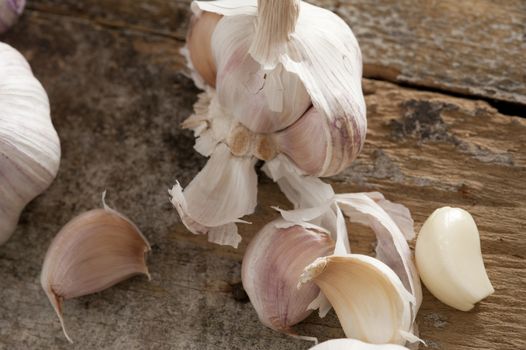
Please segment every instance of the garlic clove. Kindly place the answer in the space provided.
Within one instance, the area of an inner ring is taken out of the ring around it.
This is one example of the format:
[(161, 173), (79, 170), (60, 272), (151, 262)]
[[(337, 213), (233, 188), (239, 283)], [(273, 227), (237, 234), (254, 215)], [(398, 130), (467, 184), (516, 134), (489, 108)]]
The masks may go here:
[(334, 248), (334, 243), (323, 229), (312, 225), (303, 226), (280, 219), (273, 221), (262, 228), (249, 244), (244, 256), (242, 266), (242, 279), (243, 285), (262, 323), (272, 329), (291, 334), (291, 327), (306, 318), (313, 311), (306, 308), (314, 300), (319, 293), (318, 287), (314, 283), (309, 283), (299, 290), (296, 288), (299, 277), (306, 266), (317, 258), (331, 253)]
[(223, 18), (217, 25), (213, 35), (212, 48), (217, 66), (217, 75), (216, 88), (220, 103), (225, 109), (231, 113), (232, 117), (253, 132), (268, 133), (280, 130), (292, 124), (302, 116), (311, 104), (310, 97), (298, 76), (287, 71), (280, 65), (271, 70), (265, 70), (247, 53), (254, 36), (254, 27), (255, 17), (241, 16)]
[(315, 346), (310, 348), (310, 350), (408, 350), (406, 347), (398, 345), (392, 344), (370, 344), (354, 339), (342, 338), (344, 339), (334, 339), (326, 341)]
[(257, 159), (250, 157), (234, 157), (224, 144), (218, 144), (207, 163), (197, 176), (193, 179), (184, 191), (178, 183), (170, 190), (171, 200), (186, 227), (194, 234), (208, 234), (209, 241), (224, 245), (238, 246), (241, 236), (237, 233), (236, 222), (243, 222), (239, 218), (254, 212), (257, 202), (257, 177), (254, 167)]
[(211, 46), (212, 35), (217, 24), (222, 17), (223, 16), (210, 12), (202, 12), (199, 16), (194, 15), (191, 19), (190, 27), (187, 35), (186, 42), (187, 48), (189, 53), (189, 57), (193, 67), (207, 84), (215, 88), (216, 78), (216, 64), (212, 52), (212, 44)]
[(33, 76), (30, 66), (23, 56), (13, 48), (6, 44), (0, 43), (0, 173), (0, 244), (4, 243), (11, 235), (16, 227), (20, 213), (31, 200), (48, 188), (58, 172), (61, 152), (59, 139), (51, 121), (48, 97), (40, 82)]
[(26, 4), (26, 0), (0, 0), (0, 33), (6, 32), (9, 28), (17, 22), (18, 18), (22, 13)]
[(62, 304), (64, 300), (98, 292), (106, 289), (134, 275), (141, 274), (149, 275), (145, 260), (145, 253), (150, 250), (149, 244), (136, 226), (128, 219), (114, 210), (106, 207), (102, 209), (97, 209), (86, 212), (76, 217), (66, 224), (54, 238), (46, 253), (41, 274), (41, 285), (59, 318), (64, 334), (68, 341), (72, 342), (65, 329), (62, 313)]
[(343, 256), (329, 256), (318, 259), (306, 267), (300, 278), (300, 284), (311, 281), (318, 285), (328, 299), (335, 310), (345, 333), (347, 337), (375, 344), (404, 344), (406, 340), (406, 333), (410, 332), (412, 327), (411, 308), (414, 298), (405, 288), (399, 278), (387, 265), (376, 259), (368, 256), (356, 254), (351, 254)]
[[(406, 289), (415, 299), (415, 303), (412, 304), (412, 319), (414, 321), (422, 300), (422, 293), (420, 281), (416, 267), (413, 260), (412, 254), (406, 239), (412, 232), (408, 232), (404, 235), (394, 220), (375, 200), (371, 199), (371, 195), (364, 193), (350, 193), (346, 194), (339, 194), (335, 196), (338, 205), (351, 222), (359, 223), (370, 227), (375, 232), (378, 243), (376, 247), (376, 257), (387, 265), (398, 275)], [(399, 214), (404, 212), (410, 217), (402, 219), (398, 216), (397, 221), (402, 222), (408, 222), (412, 221), (409, 211), (404, 211), (399, 206), (396, 211)]]
[(467, 311), (473, 308), (475, 304), (493, 293), (494, 289), (487, 275), (481, 253), (479, 233), (475, 221), (467, 211), (459, 208), (444, 207), (435, 210), (423, 225), (418, 236), (415, 250), (416, 260), (421, 279), (432, 294), (445, 304), (463, 311)]

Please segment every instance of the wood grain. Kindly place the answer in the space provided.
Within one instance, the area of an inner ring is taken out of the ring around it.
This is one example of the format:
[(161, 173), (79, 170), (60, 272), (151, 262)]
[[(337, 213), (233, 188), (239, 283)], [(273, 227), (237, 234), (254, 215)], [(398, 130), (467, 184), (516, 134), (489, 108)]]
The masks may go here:
[[(494, 1), (488, 0), (426, 0), (312, 0), (312, 2), (335, 11), (350, 25), (358, 39), (363, 53), (365, 76), (395, 82), (526, 105), (526, 20), (526, 2), (519, 0)], [(165, 35), (184, 40), (188, 17), (190, 0), (165, 1), (161, 0), (142, 1), (110, 0), (101, 1), (95, 0), (76, 1), (72, 0), (31, 0), (28, 8), (40, 11), (88, 19), (100, 25), (130, 28), (160, 35)], [(509, 113), (526, 114), (521, 108), (516, 107)]]
[[(206, 161), (192, 150), (193, 136), (177, 126), (190, 113), (197, 91), (185, 74), (179, 54), (180, 38), (146, 31), (143, 17), (136, 13), (137, 26), (110, 26), (95, 21), (79, 1), (79, 15), (29, 10), (15, 29), (1, 38), (25, 54), (50, 96), (53, 119), (62, 141), (63, 157), (59, 175), (50, 189), (26, 208), (13, 238), (0, 249), (0, 349), (307, 349), (311, 344), (276, 333), (264, 327), (240, 292), (240, 262), (247, 243), (259, 228), (276, 216), (270, 205), (289, 206), (275, 185), (260, 175), (259, 205), (255, 214), (248, 218), (254, 224), (240, 226), (243, 241), (239, 250), (208, 244), (205, 237), (192, 235), (185, 230), (168, 200), (167, 189), (178, 179), (185, 186)], [(435, 208), (446, 205), (469, 209), (479, 226), (484, 260), (496, 292), (470, 312), (458, 312), (438, 302), (426, 290), (418, 321), (420, 333), (431, 349), (526, 349), (526, 278), (524, 273), (526, 266), (526, 120), (502, 115), (486, 103), (406, 88), (384, 82), (364, 79), (369, 129), (363, 153), (345, 173), (329, 179), (338, 192), (381, 191), (390, 199), (410, 207), (418, 228)], [(133, 219), (152, 243), (153, 250), (148, 262), (153, 279), (135, 278), (103, 292), (66, 302), (64, 313), (69, 332), (76, 343), (71, 347), (63, 337), (58, 321), (38, 283), (41, 263), (50, 240), (67, 221), (83, 211), (100, 206), (100, 193), (107, 188), (109, 203)], [(314, 314), (296, 328), (297, 332), (325, 339), (344, 336), (333, 312), (321, 320)], [(353, 251), (372, 255), (375, 246), (371, 232), (355, 224), (350, 228)], [(177, 30), (165, 22), (167, 34)], [(186, 2), (174, 2), (166, 6), (177, 6)], [(60, 3), (47, 1), (48, 7)]]

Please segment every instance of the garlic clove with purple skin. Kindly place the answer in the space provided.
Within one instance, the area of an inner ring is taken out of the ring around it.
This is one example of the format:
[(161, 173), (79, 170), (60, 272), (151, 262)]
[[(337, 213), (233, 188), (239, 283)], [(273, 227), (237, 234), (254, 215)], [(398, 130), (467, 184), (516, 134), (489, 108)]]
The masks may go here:
[(62, 302), (67, 299), (74, 298), (102, 291), (134, 275), (141, 274), (149, 275), (148, 269), (145, 262), (145, 255), (150, 249), (150, 245), (136, 226), (127, 218), (105, 205), (105, 209), (97, 209), (86, 212), (74, 218), (63, 227), (55, 237), (47, 251), (41, 273), (41, 284), (60, 321), (64, 334), (69, 341), (73, 342), (66, 332), (62, 314)]
[(26, 4), (26, 0), (0, 0), (0, 34), (7, 31), (11, 27), (17, 22), (18, 18), (22, 13)]
[(306, 227), (279, 219), (273, 221), (262, 228), (250, 243), (244, 256), (242, 266), (242, 280), (244, 288), (262, 323), (268, 327), (281, 332), (292, 333), (291, 327), (306, 318), (313, 311), (308, 309), (308, 305), (319, 295), (319, 289), (314, 283), (308, 283), (298, 291), (297, 286), (298, 279), (305, 267), (319, 257), (331, 254), (334, 248), (334, 243), (327, 233), (321, 228), (315, 229), (313, 225)]

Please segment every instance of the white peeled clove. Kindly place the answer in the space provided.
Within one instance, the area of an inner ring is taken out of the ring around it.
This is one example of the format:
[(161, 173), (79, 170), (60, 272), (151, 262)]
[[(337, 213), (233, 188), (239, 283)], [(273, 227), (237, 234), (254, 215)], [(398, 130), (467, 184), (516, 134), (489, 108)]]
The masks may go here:
[(13, 25), (17, 22), (18, 18), (22, 13), (26, 4), (26, 0), (0, 0), (0, 34), (6, 31)]
[(475, 304), (493, 293), (494, 289), (487, 275), (482, 258), (479, 233), (475, 221), (467, 211), (459, 208), (444, 207), (435, 210), (423, 225), (418, 236), (415, 250), (416, 262), (422, 281), (432, 294), (445, 304), (463, 311), (467, 311), (473, 308)]
[(20, 53), (10, 46), (0, 42), (0, 195), (0, 244), (4, 243), (11, 235), (15, 229), (21, 212), (26, 205), (49, 186), (57, 174), (61, 155), (59, 138), (51, 122), (49, 101), (45, 90), (34, 76), (28, 63)]
[(68, 340), (72, 342), (65, 329), (62, 313), (62, 304), (64, 300), (98, 292), (106, 289), (134, 275), (141, 274), (149, 275), (145, 260), (145, 255), (150, 249), (149, 244), (136, 226), (128, 219), (114, 210), (106, 207), (102, 209), (97, 209), (86, 212), (76, 217), (66, 224), (54, 238), (46, 254), (41, 274), (41, 284), (59, 319), (65, 335)]
[(411, 305), (414, 301), (414, 297), (406, 290), (398, 276), (387, 265), (376, 259), (368, 256), (356, 254), (350, 254), (341, 256), (329, 256), (318, 259), (306, 268), (300, 279), (300, 283), (312, 281), (318, 285), (335, 310), (345, 333), (347, 337), (375, 344), (404, 344), (408, 338), (414, 338), (410, 333), (412, 328)]
[(315, 346), (310, 348), (310, 350), (408, 350), (407, 348), (399, 345), (389, 344), (381, 344), (381, 345), (365, 343), (361, 341), (354, 339), (342, 338), (344, 339), (334, 339), (326, 341)]
[(319, 294), (319, 288), (313, 283), (308, 283), (301, 289), (297, 290), (297, 283), (300, 275), (305, 267), (319, 257), (330, 254), (334, 248), (334, 243), (326, 232), (321, 228), (311, 225), (296, 225), (280, 219), (273, 221), (260, 230), (250, 243), (244, 256), (242, 266), (242, 279), (243, 285), (262, 323), (272, 329), (291, 334), (291, 327), (306, 318), (313, 311), (306, 308)]

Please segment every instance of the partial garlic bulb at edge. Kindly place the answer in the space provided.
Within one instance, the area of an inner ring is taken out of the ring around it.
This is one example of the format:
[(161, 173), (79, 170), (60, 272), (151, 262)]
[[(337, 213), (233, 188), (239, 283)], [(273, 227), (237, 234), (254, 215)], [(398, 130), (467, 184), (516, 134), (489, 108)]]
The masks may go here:
[(291, 332), (290, 327), (306, 318), (313, 311), (307, 309), (309, 304), (319, 295), (319, 288), (311, 282), (298, 290), (297, 285), (299, 277), (306, 266), (319, 257), (331, 254), (334, 248), (334, 244), (329, 235), (314, 229), (288, 223), (281, 219), (273, 221), (260, 230), (250, 243), (244, 256), (242, 266), (242, 281), (245, 290), (262, 323), (272, 329), (287, 333)]
[(17, 22), (18, 18), (22, 13), (26, 4), (26, 0), (0, 0), (0, 34), (6, 31), (13, 25)]
[(55, 237), (49, 247), (45, 257), (41, 275), (41, 284), (60, 321), (66, 338), (72, 342), (65, 329), (62, 313), (62, 304), (63, 300), (82, 296), (102, 291), (134, 275), (141, 274), (149, 275), (145, 260), (145, 255), (150, 249), (150, 245), (136, 226), (127, 218), (105, 205), (104, 209), (95, 209), (84, 213), (74, 218), (63, 227)]
[(61, 155), (59, 138), (51, 122), (48, 97), (43, 87), (33, 75), (29, 64), (21, 54), (9, 45), (0, 42), (0, 194), (0, 245), (8, 239), (15, 229), (22, 209), (34, 198), (41, 193), (51, 184), (57, 173)]
[(465, 210), (458, 208), (443, 207), (434, 211), (422, 227), (418, 236), (415, 251), (416, 262), (422, 281), (434, 296), (447, 305), (463, 311), (467, 311), (473, 308), (474, 304), (492, 294), (494, 290), (488, 278), (482, 258), (479, 233), (475, 222), (470, 214)]
[(408, 350), (407, 348), (399, 345), (389, 344), (381, 344), (381, 345), (365, 343), (355, 339), (343, 338), (345, 339), (334, 339), (326, 341), (315, 346), (310, 348), (310, 350)]

